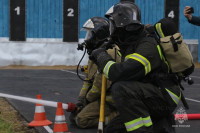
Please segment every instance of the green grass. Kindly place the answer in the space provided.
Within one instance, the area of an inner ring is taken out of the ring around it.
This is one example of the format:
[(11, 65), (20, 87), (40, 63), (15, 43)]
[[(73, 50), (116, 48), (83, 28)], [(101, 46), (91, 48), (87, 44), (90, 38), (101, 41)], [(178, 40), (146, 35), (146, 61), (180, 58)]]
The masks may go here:
[(20, 115), (4, 98), (0, 98), (0, 133), (36, 133), (35, 129), (31, 128), (28, 128), (28, 124)]
[(0, 119), (0, 133), (15, 133), (13, 129), (12, 124), (5, 121), (1, 118)]

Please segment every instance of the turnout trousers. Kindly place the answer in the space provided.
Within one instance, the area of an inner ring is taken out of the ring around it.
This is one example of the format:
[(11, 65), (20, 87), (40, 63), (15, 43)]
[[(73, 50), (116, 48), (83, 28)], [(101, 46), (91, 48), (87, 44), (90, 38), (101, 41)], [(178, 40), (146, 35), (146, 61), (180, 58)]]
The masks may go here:
[[(83, 108), (77, 115), (75, 118), (76, 125), (81, 128), (86, 128), (97, 127), (99, 122), (99, 116), (100, 110), (100, 106), (98, 101), (93, 101), (95, 102), (90, 103)], [(109, 106), (111, 105), (105, 104), (105, 124), (107, 124), (115, 117), (119, 114), (116, 110), (113, 110), (113, 107)]]
[[(154, 123), (155, 123), (160, 119), (165, 118), (171, 115), (171, 114), (175, 108), (173, 105), (171, 108), (166, 99), (163, 95), (159, 87), (156, 86), (150, 83), (144, 83), (136, 81), (121, 81), (113, 84), (112, 89), (112, 94), (114, 102), (115, 102), (116, 108), (119, 112), (119, 114), (118, 118), (116, 118), (108, 125), (106, 129), (106, 133), (112, 132), (113, 133), (127, 133), (125, 132), (132, 133), (155, 133), (153, 127)], [(179, 87), (175, 85), (174, 86), (168, 89), (174, 88), (172, 90), (175, 94), (179, 94)], [(118, 121), (117, 124), (121, 123), (123, 125), (115, 125), (116, 121), (113, 121), (115, 120), (120, 120), (121, 122)], [(113, 129), (117, 129), (114, 132)], [(178, 92), (174, 92), (174, 90), (177, 91)]]

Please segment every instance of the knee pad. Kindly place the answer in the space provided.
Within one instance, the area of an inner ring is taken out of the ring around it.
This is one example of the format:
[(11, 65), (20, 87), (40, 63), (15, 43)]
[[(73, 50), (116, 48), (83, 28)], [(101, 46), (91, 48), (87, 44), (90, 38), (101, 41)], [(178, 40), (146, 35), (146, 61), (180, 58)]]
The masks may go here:
[(76, 125), (80, 128), (87, 128), (88, 127), (87, 120), (85, 120), (77, 116), (75, 119)]

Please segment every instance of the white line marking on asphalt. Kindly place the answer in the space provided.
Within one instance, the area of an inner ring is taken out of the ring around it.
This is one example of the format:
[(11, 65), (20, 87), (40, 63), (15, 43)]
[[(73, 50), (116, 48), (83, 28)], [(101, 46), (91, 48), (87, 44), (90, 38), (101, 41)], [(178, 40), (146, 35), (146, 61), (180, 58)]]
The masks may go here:
[[(72, 71), (66, 70), (62, 70), (60, 71), (68, 72), (73, 74), (77, 74), (77, 73)], [(80, 74), (78, 75), (83, 76), (84, 76), (86, 75)]]
[(48, 126), (43, 126), (49, 133), (53, 133), (53, 130)]
[(191, 85), (200, 85), (200, 84), (194, 83), (194, 84)]
[(200, 103), (200, 101), (194, 99), (186, 98), (185, 97), (186, 100), (195, 102)]
[(54, 78), (50, 77), (36, 77), (32, 76), (34, 77), (28, 76), (1, 76), (0, 78), (11, 78), (9, 77), (14, 78), (33, 78), (37, 79), (41, 78), (46, 79), (70, 79), (66, 77), (63, 78), (61, 77)]
[[(184, 85), (188, 85), (188, 83), (183, 83), (185, 82), (181, 83)], [(191, 84), (194, 85), (200, 85), (200, 84), (196, 83)]]
[(199, 78), (200, 78), (200, 77), (196, 76), (191, 76), (189, 77)]
[[(188, 98), (184, 98), (187, 100), (200, 103), (200, 101)], [(68, 72), (73, 74), (77, 74), (78, 73), (67, 70), (60, 70), (63, 71)], [(191, 76), (191, 77), (200, 78), (200, 77), (195, 76)], [(84, 76), (85, 75), (79, 74), (80, 76)], [(195, 85), (197, 85), (196, 83)]]
[(48, 131), (46, 132), (53, 133), (53, 130), (48, 126), (42, 126)]

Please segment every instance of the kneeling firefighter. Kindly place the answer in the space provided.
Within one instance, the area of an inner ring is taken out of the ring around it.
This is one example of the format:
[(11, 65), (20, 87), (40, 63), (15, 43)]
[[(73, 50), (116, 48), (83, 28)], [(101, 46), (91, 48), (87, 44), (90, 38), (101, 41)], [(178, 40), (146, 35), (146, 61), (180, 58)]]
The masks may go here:
[(113, 41), (117, 44), (120, 49), (120, 52), (122, 56), (122, 62), (118, 63), (114, 61), (104, 48), (97, 49), (93, 51), (90, 57), (98, 66), (98, 70), (106, 76), (109, 80), (113, 82), (111, 90), (116, 109), (119, 111), (119, 115), (112, 120), (106, 129), (106, 133), (127, 133), (125, 132), (134, 133), (171, 133), (175, 132), (172, 126), (173, 122), (174, 122), (172, 113), (176, 108), (181, 96), (180, 92), (180, 88), (178, 85), (177, 80), (175, 75), (169, 75), (167, 68), (161, 59), (156, 41), (153, 37), (149, 36), (144, 29), (144, 25), (141, 24), (141, 13), (139, 8), (133, 2), (123, 1), (111, 7), (107, 12), (105, 16), (110, 20), (110, 34)]
[[(86, 77), (78, 98), (78, 101), (76, 105), (78, 109), (76, 112), (71, 113), (70, 118), (71, 121), (75, 122), (78, 127), (83, 128), (88, 128), (98, 126), (99, 118), (100, 106), (99, 102), (100, 102), (101, 91), (102, 79), (102, 74), (101, 74), (97, 71), (97, 67), (95, 63), (93, 61), (89, 60), (88, 61), (88, 65), (85, 67), (87, 72), (86, 73)], [(78, 49), (82, 49), (82, 51), (84, 46), (86, 51), (87, 50), (88, 55), (90, 55), (92, 51), (100, 47), (102, 47), (105, 41), (108, 41), (107, 38), (109, 35), (109, 23), (107, 19), (100, 17), (93, 17), (88, 20), (83, 26), (83, 30), (87, 31), (85, 39), (83, 43), (79, 45)], [(109, 123), (111, 119), (112, 119), (119, 113), (113, 107), (113, 102), (111, 94), (108, 90), (106, 97), (105, 112), (105, 124)], [(117, 54), (117, 49), (116, 47), (112, 49), (110, 49), (107, 51), (111, 58), (116, 61), (119, 62), (121, 57)], [(107, 84), (107, 88), (109, 88), (112, 82), (108, 81)]]

